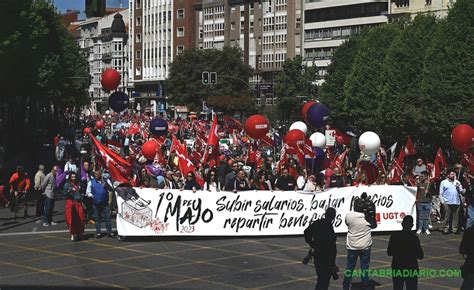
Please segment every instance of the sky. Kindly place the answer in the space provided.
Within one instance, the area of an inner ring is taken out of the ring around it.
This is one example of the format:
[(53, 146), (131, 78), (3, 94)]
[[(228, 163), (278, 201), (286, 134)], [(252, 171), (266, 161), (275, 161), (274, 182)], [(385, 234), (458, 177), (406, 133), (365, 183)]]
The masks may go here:
[[(79, 17), (80, 19), (85, 18), (85, 13), (84, 15), (85, 7), (85, 0), (53, 0), (53, 1), (55, 5), (60, 11), (62, 13), (69, 9), (73, 10), (77, 10), (81, 12), (80, 16)], [(128, 7), (128, 0), (107, 0), (107, 2), (106, 6), (109, 7), (120, 7), (121, 3), (124, 9)]]

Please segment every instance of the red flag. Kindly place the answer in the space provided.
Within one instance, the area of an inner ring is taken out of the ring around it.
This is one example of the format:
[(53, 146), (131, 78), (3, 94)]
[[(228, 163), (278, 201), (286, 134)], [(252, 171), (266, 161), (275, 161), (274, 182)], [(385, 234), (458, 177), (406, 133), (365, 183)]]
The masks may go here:
[(266, 135), (265, 135), (261, 140), (263, 144), (267, 146), (274, 147), (274, 142), (272, 138)]
[(447, 168), (448, 167), (447, 162), (442, 150), (439, 148), (437, 152), (435, 160), (436, 160), (436, 157), (440, 163), (440, 164), (443, 168)]
[(412, 155), (416, 155), (416, 151), (414, 147), (413, 143), (410, 136), (408, 136), (407, 141), (405, 147), (405, 155), (408, 156)]
[(461, 165), (462, 164), (468, 167), (470, 172), (473, 173), (474, 173), (474, 154), (473, 154), (469, 151), (465, 152), (464, 151), (463, 156), (461, 161)]
[(290, 147), (285, 143), (284, 143), (281, 149), (280, 154), (280, 158), (277, 164), (277, 171), (279, 172), (284, 165), (288, 162), (288, 152), (287, 152), (290, 148), (294, 150), (294, 149)]
[(210, 129), (207, 142), (207, 146), (203, 157), (202, 164), (206, 163), (208, 158), (216, 158), (218, 154), (218, 141), (219, 143), (218, 130), (217, 118), (214, 114), (212, 124)]
[(334, 159), (331, 163), (330, 167), (334, 168), (335, 167), (339, 167), (341, 171), (342, 174), (346, 174), (344, 172), (344, 167), (343, 165), (348, 152), (348, 150), (346, 150), (341, 154), (340, 154), (335, 158)]
[(224, 116), (224, 127), (231, 129), (242, 130), (243, 126), (238, 120), (228, 116)]
[(390, 184), (396, 183), (400, 181), (401, 176), (404, 172), (403, 168), (404, 166), (405, 153), (405, 149), (401, 150), (397, 159), (392, 161), (392, 166), (390, 174), (389, 183)]
[(386, 171), (385, 166), (381, 157), (380, 153), (377, 153), (377, 156), (376, 165), (381, 172), (385, 175), (386, 175)]
[(204, 181), (200, 175), (196, 174), (195, 169), (193, 162), (189, 159), (186, 148), (185, 146), (181, 145), (174, 135), (172, 138), (172, 147), (175, 152), (178, 159), (179, 169), (182, 175), (186, 176), (188, 172), (194, 172), (196, 177), (196, 180), (201, 187), (204, 185)]
[(135, 134), (140, 132), (140, 125), (139, 123), (135, 123), (131, 125), (128, 130), (127, 134), (130, 135), (135, 135)]
[(123, 159), (117, 154), (105, 146), (100, 143), (91, 133), (90, 138), (95, 146), (96, 150), (95, 149), (96, 160), (100, 165), (108, 170), (112, 178), (116, 181), (123, 183), (129, 183), (129, 179), (131, 174), (131, 164)]

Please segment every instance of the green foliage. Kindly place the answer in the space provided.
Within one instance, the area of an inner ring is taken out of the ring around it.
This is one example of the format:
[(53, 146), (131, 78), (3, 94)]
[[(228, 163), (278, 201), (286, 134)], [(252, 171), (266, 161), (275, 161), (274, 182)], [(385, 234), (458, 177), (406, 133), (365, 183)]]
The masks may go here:
[(417, 136), (421, 135), (419, 129), (421, 124), (424, 120), (424, 114), (420, 105), (422, 74), (426, 50), (430, 46), (437, 22), (436, 18), (431, 15), (418, 15), (413, 22), (409, 23), (393, 41), (391, 45), (387, 50), (387, 56), (384, 62), (383, 69), (383, 77), (381, 97), (382, 101), (380, 109), (381, 113), (379, 118), (384, 121), (381, 123), (385, 138), (389, 140), (402, 140), (408, 135)]
[(359, 36), (352, 37), (341, 45), (335, 52), (331, 62), (327, 69), (327, 75), (324, 82), (321, 87), (319, 100), (330, 108), (331, 108), (331, 113), (330, 120), (333, 125), (337, 127), (345, 127), (349, 122), (349, 116), (348, 111), (345, 107), (345, 102), (344, 85), (349, 74), (351, 73), (353, 64), (362, 40), (362, 35), (357, 35)]
[[(243, 63), (242, 58), (242, 52), (239, 48), (233, 47), (226, 47), (222, 50), (212, 49), (203, 50), (195, 49), (187, 49), (180, 55), (175, 60), (171, 65), (169, 77), (166, 83), (167, 90), (175, 104), (185, 104), (193, 108), (200, 108), (203, 101), (208, 100), (210, 105), (216, 106), (223, 111), (230, 112), (234, 111), (236, 102), (247, 100), (251, 93), (249, 88), (248, 81), (252, 73), (251, 68)], [(217, 72), (217, 85), (203, 85), (201, 76), (203, 71)], [(255, 101), (243, 104), (252, 106)], [(219, 101), (218, 97), (222, 97), (225, 102)], [(246, 110), (245, 106), (240, 110)]]
[(0, 80), (5, 90), (3, 96), (31, 96), (49, 101), (58, 106), (71, 105), (80, 106), (88, 102), (87, 95), (87, 88), (89, 84), (88, 64), (86, 59), (72, 35), (66, 30), (52, 4), (46, 1), (19, 1), (7, 0), (2, 4), (0, 16), (3, 20), (2, 33), (0, 40)]
[(357, 128), (363, 131), (370, 131), (380, 132), (381, 126), (381, 116), (380, 111), (381, 95), (383, 75), (383, 63), (390, 45), (400, 32), (399, 25), (383, 25), (370, 29), (364, 37), (358, 51), (358, 53), (354, 61), (351, 74), (348, 77), (344, 87), (346, 97), (344, 107), (349, 116), (350, 121), (349, 125)]
[(319, 79), (318, 70), (317, 66), (307, 66), (303, 64), (303, 59), (299, 56), (292, 59), (288, 59), (283, 63), (282, 70), (276, 77), (276, 84), (274, 89), (277, 100), (277, 109), (282, 117), (285, 119), (289, 119), (292, 112), (298, 112), (303, 100), (295, 97), (300, 96), (307, 96), (311, 98), (315, 93), (313, 83)]
[(460, 123), (468, 123), (474, 114), (474, 2), (470, 0), (458, 0), (450, 11), (446, 19), (440, 22), (436, 30), (431, 45), (427, 50), (423, 72), (422, 89), (422, 106), (425, 119), (420, 123), (421, 131), (427, 142), (441, 140), (445, 144), (449, 143), (450, 134), (453, 127)]

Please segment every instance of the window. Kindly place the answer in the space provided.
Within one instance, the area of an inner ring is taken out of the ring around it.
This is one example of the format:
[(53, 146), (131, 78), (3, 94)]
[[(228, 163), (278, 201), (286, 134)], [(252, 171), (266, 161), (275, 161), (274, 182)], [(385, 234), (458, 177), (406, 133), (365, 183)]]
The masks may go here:
[(177, 12), (177, 19), (184, 19), (185, 17), (185, 10), (183, 9), (178, 9)]
[(177, 50), (176, 48), (177, 53), (176, 54), (178, 55), (182, 53), (183, 53), (184, 49), (184, 46), (182, 45), (177, 46)]
[(137, 50), (136, 53), (136, 59), (141, 59), (141, 50)]
[(231, 22), (231, 30), (235, 30), (235, 22)]
[(141, 0), (136, 0), (136, 9), (140, 9), (141, 7)]
[(269, 106), (273, 105), (273, 101), (274, 99), (270, 97), (267, 97), (265, 101), (266, 101), (266, 105)]
[(178, 27), (177, 30), (177, 37), (184, 37), (184, 27)]
[(141, 18), (142, 17), (138, 16), (136, 18), (136, 26), (141, 26)]
[(140, 43), (141, 41), (141, 34), (139, 33), (136, 34), (136, 40), (135, 38), (136, 42), (136, 43)]
[(135, 74), (136, 76), (140, 76), (141, 74), (141, 68), (139, 65), (137, 68), (136, 66)]

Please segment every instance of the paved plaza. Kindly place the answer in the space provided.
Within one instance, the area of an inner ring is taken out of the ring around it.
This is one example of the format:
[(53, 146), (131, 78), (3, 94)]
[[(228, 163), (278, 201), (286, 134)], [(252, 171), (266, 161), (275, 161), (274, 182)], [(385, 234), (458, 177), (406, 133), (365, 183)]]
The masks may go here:
[[(0, 284), (1, 289), (32, 289), (52, 286), (56, 289), (104, 288), (177, 288), (228, 289), (250, 288), (255, 289), (314, 289), (315, 283), (314, 268), (311, 261), (306, 267), (301, 261), (309, 249), (302, 236), (290, 237), (264, 237), (230, 238), (209, 237), (203, 238), (192, 237), (140, 238), (128, 238), (121, 242), (109, 238), (95, 239), (93, 226), (87, 225), (86, 240), (75, 242), (70, 241), (63, 215), (64, 202), (59, 201), (56, 207), (58, 211), (55, 215), (58, 226), (43, 227), (41, 218), (20, 218), (15, 222), (12, 213), (7, 209), (0, 209), (0, 263), (1, 267)], [(444, 236), (438, 230), (431, 235), (420, 237), (426, 257), (420, 262), (420, 268), (439, 269), (459, 269), (463, 258), (457, 253), (461, 236), (455, 235)], [(374, 234), (371, 263), (371, 269), (390, 269), (390, 259), (386, 254), (389, 234)], [(461, 278), (430, 278), (420, 278), (419, 289), (459, 289)], [(338, 267), (345, 269), (345, 236), (341, 234), (338, 238)], [(391, 278), (373, 277), (377, 289), (392, 289)], [(332, 281), (331, 289), (341, 289), (342, 281), (342, 272), (338, 281)], [(359, 279), (355, 277), (353, 289), (357, 289)], [(33, 214), (34, 209), (30, 207), (29, 214)]]

